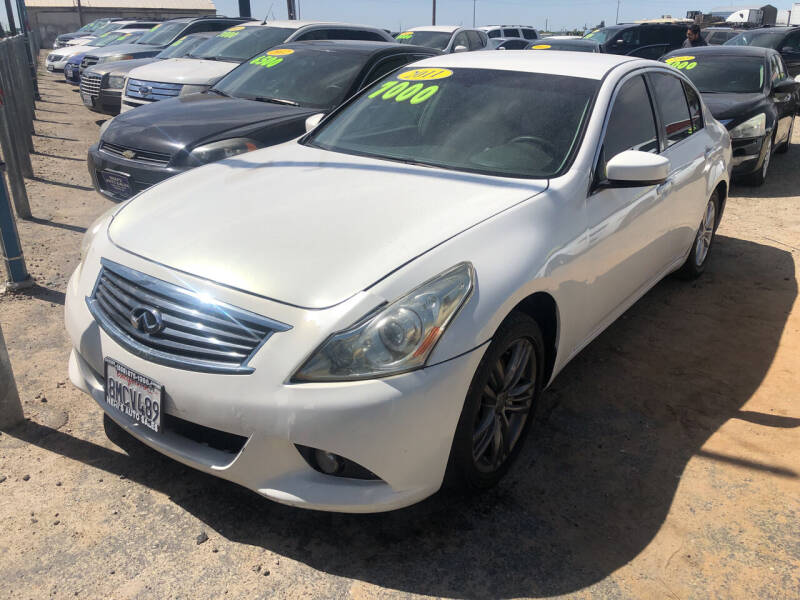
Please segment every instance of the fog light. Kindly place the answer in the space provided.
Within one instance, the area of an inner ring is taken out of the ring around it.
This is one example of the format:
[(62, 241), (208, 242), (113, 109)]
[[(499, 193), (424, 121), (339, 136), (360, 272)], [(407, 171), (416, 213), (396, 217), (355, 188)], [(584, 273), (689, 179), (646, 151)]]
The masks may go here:
[(320, 470), (324, 473), (330, 475), (334, 475), (340, 473), (344, 467), (344, 459), (335, 454), (317, 449), (314, 454), (315, 460)]

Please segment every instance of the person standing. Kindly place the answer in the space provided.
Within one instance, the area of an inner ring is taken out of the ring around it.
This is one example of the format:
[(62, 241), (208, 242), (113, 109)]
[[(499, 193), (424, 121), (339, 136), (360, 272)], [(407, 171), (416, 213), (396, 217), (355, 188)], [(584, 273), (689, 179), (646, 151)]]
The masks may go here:
[(686, 39), (681, 47), (685, 48), (689, 48), (708, 45), (701, 35), (701, 30), (698, 24), (695, 23), (688, 27), (686, 34)]

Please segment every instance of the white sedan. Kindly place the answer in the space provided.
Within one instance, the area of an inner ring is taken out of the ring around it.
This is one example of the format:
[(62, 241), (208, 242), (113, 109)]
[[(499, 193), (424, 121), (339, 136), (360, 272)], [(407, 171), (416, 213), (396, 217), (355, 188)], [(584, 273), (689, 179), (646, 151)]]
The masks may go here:
[[(103, 215), (88, 231), (80, 263), (67, 286), (66, 325), (74, 345), (69, 362), (70, 380), (94, 399), (111, 419), (144, 443), (185, 464), (242, 485), (278, 502), (323, 510), (371, 513), (410, 505), (436, 492), (445, 480), (472, 489), (495, 485), (519, 451), (542, 391), (571, 358), (668, 273), (694, 278), (703, 272), (728, 193), (731, 152), (728, 134), (706, 109), (693, 85), (679, 72), (661, 63), (603, 54), (508, 52), (455, 54), (428, 59), (387, 76), (346, 103), (299, 140), (233, 157), (167, 180)], [(270, 68), (290, 68), (290, 53), (283, 60)]]

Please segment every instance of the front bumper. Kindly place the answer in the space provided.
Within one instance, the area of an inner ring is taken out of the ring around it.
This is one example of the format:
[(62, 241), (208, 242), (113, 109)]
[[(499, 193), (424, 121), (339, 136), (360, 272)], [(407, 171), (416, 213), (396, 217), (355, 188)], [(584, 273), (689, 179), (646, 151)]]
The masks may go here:
[[(100, 260), (90, 255), (85, 264), (79, 266), (68, 285), (65, 309), (67, 329), (74, 346), (69, 363), (70, 380), (95, 400), (113, 420), (145, 444), (186, 465), (236, 483), (278, 502), (300, 507), (343, 512), (379, 512), (408, 506), (436, 492), (441, 486), (455, 430), (467, 391), (485, 347), (436, 366), (384, 379), (342, 383), (286, 384), (287, 377), (325, 333), (318, 325), (327, 319), (339, 321), (344, 310), (349, 314), (365, 310), (365, 295), (327, 311), (307, 311), (223, 288), (216, 289), (220, 299), (294, 325), (292, 330), (273, 335), (250, 363), (256, 371), (248, 375), (226, 375), (191, 372), (149, 362), (118, 345), (93, 321), (84, 297), (92, 291)], [(239, 436), (246, 440), (239, 451), (223, 451), (198, 442), (165, 424), (161, 434), (147, 430), (107, 405), (104, 400), (103, 361), (107, 356), (165, 385), (164, 413), (195, 425)], [(352, 479), (322, 474), (307, 465), (295, 444), (331, 451), (357, 463), (378, 476), (379, 480)], [(156, 277), (187, 286), (208, 285), (108, 246), (103, 255)]]
[(64, 66), (64, 76), (66, 81), (74, 85), (79, 85), (81, 77), (79, 67), (80, 67), (79, 63), (68, 63)]
[[(109, 154), (100, 150), (97, 144), (90, 147), (88, 155), (88, 168), (95, 189), (101, 194), (113, 200), (125, 200), (166, 179), (183, 172), (185, 169), (168, 166), (162, 167), (146, 164)], [(102, 171), (109, 171), (127, 176), (131, 184), (131, 193), (128, 197), (114, 192), (106, 187), (102, 177)]]
[(737, 176), (748, 175), (758, 171), (761, 167), (766, 156), (767, 148), (766, 142), (771, 133), (756, 138), (732, 139), (732, 164), (733, 166), (732, 175)]
[(52, 61), (46, 60), (45, 65), (47, 72), (63, 72), (64, 68), (68, 61), (68, 57), (62, 60), (58, 61)]
[(117, 115), (120, 111), (120, 106), (121, 90), (100, 89), (99, 93), (91, 95), (92, 101), (92, 106), (86, 106), (92, 111), (110, 115)]

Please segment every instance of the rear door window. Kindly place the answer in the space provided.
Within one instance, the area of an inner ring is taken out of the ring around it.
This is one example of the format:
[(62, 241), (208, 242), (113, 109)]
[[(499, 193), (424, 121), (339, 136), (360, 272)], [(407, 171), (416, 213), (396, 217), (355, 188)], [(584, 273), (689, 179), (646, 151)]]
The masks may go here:
[(521, 28), (522, 35), (525, 39), (529, 40), (533, 40), (538, 39), (538, 37), (536, 31), (532, 29), (523, 28), (522, 30)]
[(704, 127), (702, 112), (702, 108), (699, 96), (689, 84), (682, 82), (683, 84), (689, 108), (690, 116), (692, 121), (693, 133), (696, 132)]
[(479, 50), (484, 48), (485, 44), (483, 39), (481, 35), (476, 31), (468, 31), (466, 32), (469, 43), (469, 50)]
[(503, 36), (506, 37), (521, 37), (521, 35), (519, 29), (513, 28), (504, 28), (503, 31)]
[(498, 29), (494, 29), (487, 32), (487, 36), (490, 38), (497, 38), (502, 37), (502, 32)]
[(605, 180), (606, 166), (611, 158), (626, 150), (635, 150), (653, 153), (658, 153), (659, 147), (656, 123), (649, 94), (642, 75), (637, 75), (624, 83), (619, 90), (614, 101), (609, 118), (598, 164), (598, 180)]
[(663, 124), (666, 134), (666, 143), (667, 147), (679, 142), (691, 135), (693, 128), (688, 106), (682, 83), (679, 78), (665, 73), (653, 73), (649, 74), (653, 87), (653, 93)]

